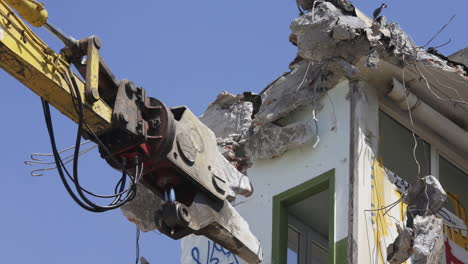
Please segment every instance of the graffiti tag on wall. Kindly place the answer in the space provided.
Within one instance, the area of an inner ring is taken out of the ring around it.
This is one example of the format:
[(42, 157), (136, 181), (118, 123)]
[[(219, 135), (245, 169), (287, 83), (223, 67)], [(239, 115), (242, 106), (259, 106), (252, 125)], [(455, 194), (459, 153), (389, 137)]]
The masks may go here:
[(207, 248), (201, 248), (195, 246), (191, 249), (191, 253), (193, 264), (238, 264), (240, 263), (237, 258), (233, 253), (216, 243), (212, 241), (208, 240), (207, 243)]

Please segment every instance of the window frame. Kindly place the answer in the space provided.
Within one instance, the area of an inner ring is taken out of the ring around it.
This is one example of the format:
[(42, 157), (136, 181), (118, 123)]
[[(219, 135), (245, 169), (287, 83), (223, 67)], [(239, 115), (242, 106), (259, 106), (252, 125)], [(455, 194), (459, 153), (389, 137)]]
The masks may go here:
[[(459, 163), (463, 161), (458, 155), (458, 152), (451, 150), (448, 148), (441, 149), (441, 145), (445, 143), (438, 138), (434, 136), (430, 135), (430, 133), (424, 133), (420, 127), (415, 123), (414, 131), (415, 135), (422, 139), (428, 143), (430, 148), (430, 174), (434, 176), (439, 180), (439, 156), (441, 156), (463, 172), (463, 173), (468, 174), (468, 166), (463, 166)], [(414, 129), (410, 126), (408, 126), (404, 116), (402, 115), (408, 112), (401, 113), (394, 111), (390, 110), (385, 104), (380, 104), (379, 110), (393, 119), (397, 123), (411, 131)]]
[[(289, 214), (288, 217), (288, 227), (292, 229), (299, 234), (298, 257), (298, 264), (307, 264), (311, 263), (311, 259), (312, 255), (308, 254), (311, 247), (312, 243), (317, 245), (319, 247), (324, 250), (329, 254), (328, 240), (322, 236), (310, 227), (302, 222), (293, 215)], [(288, 237), (288, 244), (290, 242)]]
[[(453, 149), (452, 145), (447, 144), (446, 140), (442, 139), (440, 136), (424, 127), (419, 126), (417, 123), (414, 123), (414, 133), (429, 144), (431, 148), (431, 174), (438, 178), (438, 158), (437, 154), (442, 156), (449, 161), (455, 166), (464, 172), (468, 174), (468, 163), (464, 157), (463, 154), (458, 151)], [(388, 115), (397, 122), (411, 131), (413, 130), (409, 117), (408, 112), (399, 109), (390, 101), (384, 98), (379, 98), (379, 110)]]
[(329, 259), (328, 263), (345, 263), (347, 255), (347, 237), (339, 241), (335, 241), (335, 168), (297, 186), (283, 192), (273, 197), (273, 214), (272, 237), (272, 264), (283, 264), (287, 262), (288, 228), (288, 206), (289, 206), (328, 189), (329, 191), (329, 221), (330, 221), (328, 233), (328, 247)]

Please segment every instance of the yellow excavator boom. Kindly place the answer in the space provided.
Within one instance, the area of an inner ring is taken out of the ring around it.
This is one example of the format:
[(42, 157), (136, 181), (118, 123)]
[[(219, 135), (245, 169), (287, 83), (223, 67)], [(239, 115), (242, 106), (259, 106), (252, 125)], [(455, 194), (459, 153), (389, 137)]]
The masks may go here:
[(36, 27), (40, 27), (44, 25), (47, 21), (48, 17), (48, 13), (45, 9), (43, 4), (32, 0), (5, 0), (5, 2), (13, 8), (19, 13), (22, 18), (32, 25)]
[[(47, 11), (40, 5), (33, 4), (35, 1), (23, 0), (6, 0), (0, 2), (0, 67), (48, 102), (62, 113), (77, 123), (78, 116), (73, 104), (71, 96), (71, 79), (67, 70), (70, 66), (61, 54), (57, 54), (32, 31), (13, 11), (6, 3), (7, 2), (13, 6), (18, 7), (17, 11), (33, 25), (40, 26), (45, 24), (47, 19)], [(110, 128), (112, 109), (101, 99), (91, 103), (85, 100), (85, 83), (75, 76), (79, 90), (81, 91), (84, 105), (84, 117), (87, 123), (97, 134), (101, 134)]]

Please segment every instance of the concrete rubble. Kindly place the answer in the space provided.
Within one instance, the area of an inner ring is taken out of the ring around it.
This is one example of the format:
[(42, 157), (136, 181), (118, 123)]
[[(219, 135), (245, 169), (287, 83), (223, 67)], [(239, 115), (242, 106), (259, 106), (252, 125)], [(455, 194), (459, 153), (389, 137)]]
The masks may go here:
[(245, 156), (243, 148), (245, 144), (245, 137), (249, 132), (254, 114), (258, 109), (260, 100), (259, 96), (251, 93), (247, 93), (239, 95), (235, 95), (225, 92), (221, 92), (215, 101), (210, 104), (204, 114), (199, 119), (214, 132), (217, 137), (217, 142), (221, 152), (225, 158), (229, 161), (241, 172), (245, 174), (250, 162)]
[(253, 111), (253, 102), (246, 101), (244, 95), (234, 95), (222, 92), (214, 102), (210, 104), (205, 113), (199, 119), (214, 131), (218, 138), (218, 144), (224, 156), (234, 164), (240, 171), (245, 172), (252, 162), (258, 159), (269, 159), (278, 157), (289, 149), (312, 142), (317, 137), (315, 124), (312, 120), (298, 122), (282, 126), (276, 122), (292, 112), (312, 104), (320, 98), (326, 91), (321, 84), (321, 69), (316, 65), (310, 65), (302, 61), (292, 66), (291, 72), (285, 74), (272, 83), (259, 95), (254, 95), (249, 98), (255, 101), (258, 110)]
[(240, 95), (234, 95), (222, 92), (201, 117), (202, 121), (216, 133), (220, 148), (228, 159), (243, 172), (256, 160), (276, 158), (280, 156), (289, 149), (312, 142), (317, 135), (312, 123), (308, 121), (282, 126), (277, 122), (291, 113), (308, 105), (319, 108), (315, 103), (329, 90), (344, 78), (353, 81), (362, 77), (360, 71), (364, 68), (377, 68), (381, 60), (397, 65), (405, 63), (430, 61), (444, 67), (448, 64), (436, 55), (420, 51), (416, 52), (418, 48), (408, 35), (395, 23), (387, 23), (384, 16), (373, 22), (355, 8), (349, 1), (343, 0), (316, 1), (311, 0), (297, 0), (298, 6), (307, 11), (290, 24), (291, 33), (289, 40), (298, 47), (297, 57), (290, 63), (290, 72), (285, 73), (266, 87), (257, 97), (258, 110), (253, 110), (252, 105)]
[(397, 264), (402, 263), (408, 259), (413, 254), (414, 238), (413, 230), (407, 227), (401, 227), (397, 224), (396, 224), (398, 235), (394, 242), (389, 244), (387, 248), (387, 261), (391, 264)]
[(296, 64), (291, 66), (291, 71), (283, 75), (268, 86), (261, 94), (261, 105), (258, 112), (255, 116), (253, 123), (254, 127), (262, 127), (288, 115), (292, 112), (314, 102), (314, 97), (321, 97), (326, 90), (321, 86), (321, 71), (319, 65), (310, 65), (305, 61), (301, 61)]
[(434, 215), (440, 210), (447, 200), (447, 195), (442, 187), (436, 177), (429, 175), (419, 180), (413, 184), (404, 198), (404, 202), (408, 204), (407, 222), (407, 226), (412, 227), (413, 225), (413, 219), (417, 216), (425, 216)]
[(407, 205), (407, 216), (406, 227), (402, 228), (397, 224), (398, 235), (394, 242), (389, 245), (387, 249), (387, 260), (393, 264), (398, 264), (402, 263), (412, 256), (412, 263), (419, 264), (438, 264), (444, 250), (443, 220), (434, 216), (442, 207), (447, 199), (447, 195), (435, 176), (430, 175), (420, 179), (410, 187), (403, 200)]
[[(447, 58), (430, 48), (427, 51), (417, 46), (407, 34), (395, 23), (388, 23), (385, 17), (381, 16), (374, 21), (370, 19), (352, 6), (348, 0), (297, 0), (298, 5), (308, 12), (293, 21), (290, 27), (292, 32), (290, 38), (291, 42), (299, 48), (298, 57), (317, 63), (323, 64), (335, 59), (340, 58), (362, 70), (367, 67), (376, 68), (381, 60), (399, 66), (409, 65), (416, 62), (433, 66), (449, 72), (457, 72), (461, 77), (466, 77), (466, 56), (466, 51), (461, 51)], [(368, 59), (366, 64), (357, 63), (363, 59)]]
[[(253, 103), (245, 99), (243, 95), (236, 96), (226, 92), (222, 92), (215, 101), (210, 104), (205, 112), (199, 119), (213, 131), (218, 138), (225, 138), (231, 135), (242, 135), (247, 133), (252, 122), (253, 108)], [(216, 116), (216, 118), (212, 117)]]
[(318, 138), (314, 121), (311, 120), (298, 122), (282, 127), (271, 123), (260, 128), (256, 133), (249, 137), (245, 148), (246, 154), (250, 157), (254, 157), (257, 159), (271, 159), (279, 156), (283, 153), (290, 149), (306, 144), (312, 140)]
[(412, 259), (412, 263), (417, 264), (434, 264), (441, 263), (440, 261), (445, 249), (444, 248), (443, 220), (434, 216), (435, 215), (425, 216), (416, 216), (414, 220), (414, 229), (414, 254)]

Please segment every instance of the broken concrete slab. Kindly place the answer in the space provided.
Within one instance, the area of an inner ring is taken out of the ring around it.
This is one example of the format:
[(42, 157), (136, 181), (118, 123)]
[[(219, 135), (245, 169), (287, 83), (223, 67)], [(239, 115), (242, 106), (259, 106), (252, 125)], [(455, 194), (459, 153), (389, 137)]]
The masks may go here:
[(320, 84), (321, 65), (312, 64), (307, 61), (303, 61), (293, 66), (293, 70), (291, 72), (284, 75), (269, 86), (261, 95), (262, 103), (259, 110), (253, 121), (254, 126), (263, 126), (279, 119), (285, 116), (303, 106), (313, 104), (314, 96), (316, 101), (323, 95), (325, 90)]
[(241, 173), (246, 174), (247, 169), (250, 165), (248, 157), (247, 158), (243, 149), (243, 145), (245, 144), (245, 139), (246, 135), (232, 134), (225, 138), (217, 138), (217, 142), (219, 149), (221, 153), (234, 167), (238, 169)]
[(437, 179), (433, 175), (422, 177), (410, 187), (408, 191), (404, 196), (403, 200), (407, 205), (407, 218), (406, 227), (402, 228), (397, 225), (397, 230), (399, 234), (394, 243), (390, 244), (387, 250), (387, 260), (393, 264), (401, 264), (413, 254), (412, 263), (424, 264), (433, 263), (439, 263), (444, 247), (443, 220), (434, 216), (442, 207), (447, 199), (447, 195)]
[(345, 24), (339, 23), (341, 24), (337, 24), (333, 30), (333, 39), (338, 40), (349, 40), (354, 38), (359, 35), (358, 34), (355, 29), (352, 28)]
[(226, 92), (222, 92), (215, 101), (210, 104), (205, 112), (199, 119), (214, 132), (217, 138), (217, 144), (222, 155), (236, 168), (241, 172), (245, 174), (250, 164), (248, 157), (246, 157), (243, 148), (248, 133), (252, 126), (252, 120), (261, 103), (261, 99), (258, 95), (248, 92), (238, 95), (234, 95)]
[(244, 101), (242, 95), (234, 95), (226, 92), (222, 92), (215, 101), (210, 104), (207, 109), (199, 119), (215, 133), (218, 138), (225, 138), (232, 134), (246, 134), (252, 121), (253, 109), (253, 103), (248, 101)]
[(248, 138), (245, 146), (245, 150), (248, 156), (253, 160), (269, 159), (278, 157), (288, 150), (311, 142), (317, 138), (317, 133), (315, 124), (313, 120), (308, 121), (304, 121), (293, 123), (284, 127), (281, 127), (273, 124), (269, 124), (260, 128), (258, 132)]
[(416, 216), (414, 220), (414, 226), (413, 230), (415, 238), (414, 239), (414, 254), (412, 260), (412, 264), (433, 264), (442, 263), (440, 262), (443, 252), (444, 254), (444, 243), (443, 224), (443, 220), (432, 215), (423, 217), (421, 216)]
[(447, 199), (447, 195), (445, 191), (436, 177), (430, 175), (424, 177), (420, 179), (411, 186), (407, 193), (404, 197), (404, 202), (408, 204), (408, 213), (407, 226), (412, 228), (412, 222), (413, 218), (419, 215), (422, 216), (435, 215), (442, 207)]
[(387, 261), (392, 264), (401, 264), (411, 257), (411, 263), (418, 264), (436, 264), (440, 263), (444, 248), (443, 220), (432, 215), (428, 216), (416, 216), (414, 220), (414, 225), (412, 228), (406, 227), (401, 227), (397, 224), (398, 235), (394, 242), (387, 247)]
[[(283, 79), (279, 79), (270, 86), (267, 92), (264, 92), (261, 98), (262, 102), (259, 108), (259, 112), (254, 116), (253, 122), (243, 123), (250, 125), (244, 127), (245, 133), (233, 133), (226, 136), (226, 132), (238, 132), (238, 126), (230, 126), (230, 130), (217, 129), (224, 124), (222, 120), (228, 115), (246, 116), (245, 112), (232, 110), (243, 102), (242, 96), (231, 95), (224, 92), (211, 104), (206, 113), (202, 116), (201, 120), (208, 120), (209, 127), (218, 132), (217, 137), (217, 142), (223, 156), (242, 172), (246, 171), (253, 161), (257, 159), (267, 159), (279, 156), (289, 149), (305, 144), (316, 138), (316, 127), (313, 121), (298, 122), (282, 127), (271, 123), (286, 115), (300, 107), (310, 104), (313, 100), (313, 92), (310, 87), (310, 81), (304, 77), (307, 66), (306, 64), (296, 65), (296, 72), (284, 75)], [(233, 182), (231, 187), (235, 189), (236, 184), (244, 185), (241, 178), (238, 182)], [(249, 105), (247, 113), (252, 113)], [(301, 88), (301, 82), (306, 83)]]
[(349, 36), (346, 38), (342, 38), (339, 40), (351, 40), (359, 36), (360, 36), (361, 30), (359, 30), (367, 27), (367, 26), (365, 22), (361, 19), (357, 17), (353, 16), (339, 16), (336, 22), (336, 24), (333, 30), (334, 32), (337, 28), (345, 29), (349, 32)]
[[(381, 59), (396, 66), (407, 65), (412, 65), (416, 63), (426, 63), (433, 66), (437, 66), (446, 71), (455, 71), (461, 75), (466, 76), (466, 68), (451, 65), (454, 61), (442, 56), (428, 52), (416, 45), (412, 39), (395, 23), (388, 23), (383, 16), (377, 21), (372, 21), (352, 6), (349, 1), (343, 0), (317, 1), (298, 0), (299, 5), (310, 11), (295, 19), (290, 26), (292, 32), (290, 38), (299, 49), (298, 57), (317, 63), (322, 63), (334, 58), (341, 58), (358, 67), (376, 67)], [(356, 64), (365, 57), (370, 57), (361, 65)]]
[(319, 63), (323, 61), (323, 58), (332, 58), (334, 50), (337, 48), (336, 43), (332, 38), (330, 32), (332, 32), (333, 28), (336, 23), (338, 17), (343, 13), (330, 3), (321, 3), (316, 5), (316, 7), (313, 12), (307, 13), (296, 19), (291, 23), (290, 28), (292, 32), (296, 37), (299, 50), (299, 53), (303, 58), (308, 59), (314, 63)]
[(290, 26), (292, 33), (297, 41), (300, 56), (315, 63), (322, 63), (327, 60), (340, 57), (354, 64), (360, 58), (366, 55), (369, 45), (367, 38), (359, 36), (365, 36), (364, 32), (367, 27), (366, 23), (361, 19), (355, 16), (346, 15), (339, 9), (329, 2), (321, 2), (316, 4), (314, 10), (294, 20)]
[(413, 247), (414, 243), (413, 230), (407, 227), (402, 227), (398, 224), (396, 225), (397, 229), (398, 235), (394, 242), (389, 244), (387, 248), (387, 261), (391, 264), (399, 264), (405, 262), (409, 258), (410, 258), (413, 253)]

